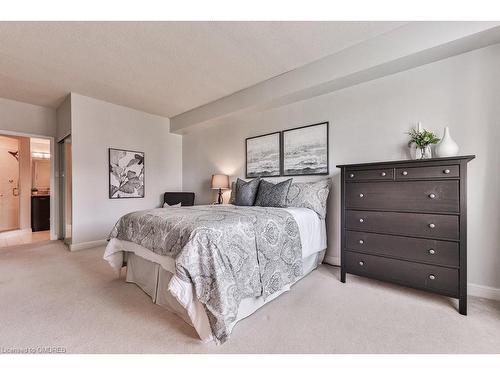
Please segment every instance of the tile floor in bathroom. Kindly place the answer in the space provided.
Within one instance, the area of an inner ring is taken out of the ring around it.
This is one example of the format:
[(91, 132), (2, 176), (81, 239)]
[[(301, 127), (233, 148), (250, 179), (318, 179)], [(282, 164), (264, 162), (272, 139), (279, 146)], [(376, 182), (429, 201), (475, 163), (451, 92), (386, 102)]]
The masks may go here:
[(29, 232), (22, 230), (14, 230), (12, 231), (0, 232), (0, 248), (10, 246), (35, 243), (37, 242), (48, 241), (50, 238), (50, 231)]

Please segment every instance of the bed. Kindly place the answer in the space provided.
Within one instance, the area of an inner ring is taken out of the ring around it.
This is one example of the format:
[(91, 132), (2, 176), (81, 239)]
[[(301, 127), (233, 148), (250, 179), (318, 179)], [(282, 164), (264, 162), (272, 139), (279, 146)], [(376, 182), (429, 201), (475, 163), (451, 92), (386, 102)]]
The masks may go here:
[(215, 341), (218, 345), (226, 341), (236, 323), (290, 289), (292, 285), (315, 269), (323, 260), (326, 247), (326, 231), (325, 220), (320, 218), (316, 212), (308, 208), (241, 207), (230, 205), (212, 205), (188, 207), (168, 207), (131, 213), (121, 218), (114, 228), (103, 257), (118, 273), (126, 263), (126, 281), (136, 284), (157, 304), (176, 314), (194, 328), (203, 342)]

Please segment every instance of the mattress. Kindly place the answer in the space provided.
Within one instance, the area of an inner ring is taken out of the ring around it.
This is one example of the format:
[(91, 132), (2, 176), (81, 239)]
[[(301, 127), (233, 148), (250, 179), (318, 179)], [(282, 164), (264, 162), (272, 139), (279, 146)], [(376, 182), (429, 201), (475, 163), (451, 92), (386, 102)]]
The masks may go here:
[[(128, 254), (126, 281), (136, 283), (152, 298), (153, 302), (173, 312), (194, 327), (202, 341), (207, 342), (213, 339), (207, 316), (203, 306), (198, 300), (191, 284), (175, 276), (175, 260), (170, 257), (160, 255), (134, 243), (113, 238), (109, 243), (103, 256), (119, 274), (123, 264), (124, 254)], [(326, 228), (325, 221), (320, 219), (314, 211), (306, 208), (287, 208), (286, 210), (293, 216), (298, 225), (301, 241), (303, 265), (303, 277), (313, 270), (322, 262), (326, 247)], [(251, 314), (259, 308), (290, 289), (291, 283), (265, 300), (261, 297), (243, 299), (240, 304), (237, 318), (231, 328), (239, 321)]]

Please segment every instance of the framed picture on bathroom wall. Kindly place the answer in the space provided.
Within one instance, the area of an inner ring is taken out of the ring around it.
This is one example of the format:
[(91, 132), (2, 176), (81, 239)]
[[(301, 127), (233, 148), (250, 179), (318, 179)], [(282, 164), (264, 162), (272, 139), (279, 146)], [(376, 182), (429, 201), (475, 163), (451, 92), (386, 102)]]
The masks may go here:
[(280, 176), (280, 167), (281, 139), (280, 132), (276, 132), (259, 136), (247, 138), (246, 141), (246, 178), (265, 177), (271, 177)]
[(126, 150), (109, 148), (109, 199), (130, 198), (144, 198), (145, 194), (145, 179), (144, 152)]
[(283, 176), (314, 175), (327, 175), (329, 172), (329, 147), (328, 143), (329, 133), (329, 122), (323, 122), (321, 123), (304, 126), (283, 131)]

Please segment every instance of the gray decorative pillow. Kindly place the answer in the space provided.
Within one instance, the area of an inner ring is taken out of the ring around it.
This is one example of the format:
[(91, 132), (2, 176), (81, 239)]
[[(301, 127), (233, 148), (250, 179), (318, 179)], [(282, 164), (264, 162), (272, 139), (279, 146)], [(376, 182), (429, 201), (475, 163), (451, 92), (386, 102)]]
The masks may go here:
[(238, 178), (236, 184), (236, 191), (235, 200), (234, 204), (240, 206), (253, 206), (255, 201), (260, 182), (260, 177), (247, 182)]
[(293, 183), (288, 191), (287, 203), (289, 207), (303, 207), (312, 209), (318, 214), (321, 219), (325, 219), (326, 216), (327, 200), (330, 188), (329, 180), (325, 179), (317, 182), (309, 183)]
[(255, 203), (256, 206), (273, 207), (287, 207), (287, 202), (286, 202), (289, 189), (293, 179), (288, 179), (288, 180), (275, 184), (269, 182), (264, 180), (261, 181)]
[(229, 204), (235, 204), (236, 194), (236, 183), (234, 180), (231, 184), (231, 192), (229, 202)]

